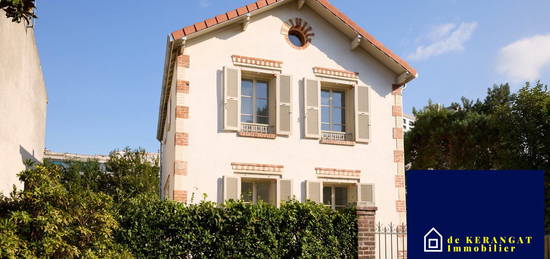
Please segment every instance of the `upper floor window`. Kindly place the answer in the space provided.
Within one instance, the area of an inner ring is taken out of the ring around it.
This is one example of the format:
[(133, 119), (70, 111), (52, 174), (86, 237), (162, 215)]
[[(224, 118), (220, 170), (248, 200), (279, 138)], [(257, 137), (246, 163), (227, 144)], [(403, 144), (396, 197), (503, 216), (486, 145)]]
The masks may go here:
[(345, 132), (345, 99), (344, 97), (345, 95), (343, 91), (338, 91), (330, 89), (323, 89), (321, 92), (321, 130), (326, 131)]
[(252, 79), (242, 79), (241, 84), (241, 122), (248, 123), (265, 124), (269, 124), (269, 92), (268, 90), (269, 84), (267, 81)]

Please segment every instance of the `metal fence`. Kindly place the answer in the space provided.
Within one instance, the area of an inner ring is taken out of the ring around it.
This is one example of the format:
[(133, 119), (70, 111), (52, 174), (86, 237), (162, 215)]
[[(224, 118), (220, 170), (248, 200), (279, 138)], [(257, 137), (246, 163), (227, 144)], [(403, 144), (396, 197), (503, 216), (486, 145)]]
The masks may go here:
[(405, 224), (397, 225), (392, 223), (385, 225), (387, 224), (378, 223), (376, 227), (375, 235), (376, 249), (376, 259), (407, 259), (407, 229)]

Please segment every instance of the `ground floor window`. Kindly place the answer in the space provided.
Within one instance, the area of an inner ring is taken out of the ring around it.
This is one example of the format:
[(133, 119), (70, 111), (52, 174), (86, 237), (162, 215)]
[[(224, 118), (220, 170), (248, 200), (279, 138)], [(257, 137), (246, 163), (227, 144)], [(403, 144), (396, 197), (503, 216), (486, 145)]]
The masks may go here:
[(323, 204), (327, 205), (334, 209), (339, 209), (347, 207), (349, 202), (348, 193), (348, 186), (343, 185), (329, 184), (323, 184)]
[(276, 204), (276, 181), (268, 179), (256, 179), (242, 178), (241, 183), (241, 192), (242, 200), (252, 204), (256, 204), (260, 201), (267, 203)]

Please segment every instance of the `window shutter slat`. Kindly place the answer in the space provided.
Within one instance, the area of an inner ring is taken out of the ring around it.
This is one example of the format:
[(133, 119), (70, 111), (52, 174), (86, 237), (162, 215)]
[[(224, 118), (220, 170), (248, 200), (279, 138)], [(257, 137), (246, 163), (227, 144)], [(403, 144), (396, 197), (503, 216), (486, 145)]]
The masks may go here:
[(231, 131), (238, 131), (239, 127), (240, 117), (240, 95), (241, 73), (239, 69), (224, 67), (223, 79), (224, 81), (224, 106), (223, 104), (224, 110), (223, 112), (224, 116), (224, 130)]
[(280, 201), (288, 201), (292, 199), (292, 180), (288, 179), (281, 179), (280, 182)]
[(358, 198), (358, 202), (368, 206), (374, 206), (375, 204), (375, 199), (374, 184), (358, 184), (358, 189), (357, 187), (358, 192), (357, 196)]
[(292, 109), (291, 104), (292, 82), (292, 77), (288, 75), (279, 75), (277, 82), (277, 119), (277, 124), (276, 128), (279, 135), (290, 135), (291, 129), (291, 113)]
[(370, 102), (369, 104), (370, 92), (369, 87), (365, 86), (356, 86), (355, 96), (356, 101), (355, 110), (355, 129), (356, 141), (359, 142), (368, 143), (370, 139)]
[(315, 202), (317, 203), (321, 203), (323, 199), (322, 194), (322, 183), (317, 181), (306, 181), (306, 200), (310, 200)]
[(227, 176), (223, 176), (223, 200), (226, 201), (231, 199), (236, 200), (240, 200), (240, 196), (241, 188), (240, 179), (239, 177)]
[(308, 79), (304, 79), (304, 99), (305, 109), (304, 113), (305, 117), (305, 138), (320, 138), (320, 116), (319, 112), (320, 98), (320, 81)]

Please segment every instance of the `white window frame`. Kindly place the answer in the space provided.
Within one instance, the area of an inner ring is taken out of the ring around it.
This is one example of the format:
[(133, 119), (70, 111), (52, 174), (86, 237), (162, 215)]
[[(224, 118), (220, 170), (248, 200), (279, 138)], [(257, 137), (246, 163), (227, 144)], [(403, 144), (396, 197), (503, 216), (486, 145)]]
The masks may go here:
[[(326, 132), (346, 133), (346, 127), (348, 126), (348, 122), (346, 120), (346, 111), (347, 107), (346, 102), (346, 90), (342, 89), (336, 89), (328, 87), (321, 87), (321, 96), (320, 111), (321, 115), (320, 117), (321, 131)], [(333, 114), (332, 112), (333, 108), (337, 108), (341, 109), (342, 113), (342, 119), (341, 124), (337, 124), (333, 122)], [(323, 124), (327, 125), (327, 123), (323, 122), (323, 108), (328, 108), (329, 112), (329, 120), (328, 124), (331, 130), (323, 130)], [(338, 92), (342, 94), (342, 106), (333, 106), (333, 92)], [(329, 91), (329, 104), (325, 106), (322, 102), (322, 95), (324, 91)], [(342, 125), (342, 131), (336, 131), (332, 129), (332, 125)]]
[[(240, 101), (243, 102), (243, 98), (252, 98), (252, 114), (243, 114), (242, 108), (239, 115), (241, 119), (241, 123), (249, 123), (251, 122), (244, 122), (242, 119), (243, 116), (252, 116), (253, 121), (250, 123), (256, 124), (265, 125), (269, 125), (270, 119), (272, 115), (269, 108), (271, 96), (270, 95), (270, 86), (271, 88), (270, 80), (259, 78), (242, 77), (241, 82), (240, 89), (241, 87), (241, 92)], [(268, 123), (261, 123), (257, 122), (257, 114), (256, 103), (257, 99), (266, 100), (267, 106), (267, 112), (268, 112), (267, 116), (260, 116), (262, 117), (266, 117)], [(256, 92), (256, 86), (258, 81), (265, 82), (267, 85), (267, 97), (265, 98), (257, 97)], [(244, 81), (252, 81), (252, 96), (244, 95), (242, 91), (242, 85)]]

